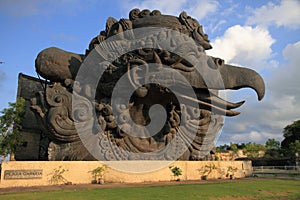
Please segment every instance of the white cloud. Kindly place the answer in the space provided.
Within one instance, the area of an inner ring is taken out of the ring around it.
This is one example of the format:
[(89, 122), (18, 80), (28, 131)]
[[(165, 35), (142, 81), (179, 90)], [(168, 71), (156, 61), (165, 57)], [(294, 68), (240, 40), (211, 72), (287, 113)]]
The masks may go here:
[(263, 134), (264, 133), (260, 133), (256, 131), (251, 131), (249, 135), (250, 142), (251, 141), (252, 141), (256, 143), (257, 143), (261, 142)]
[(210, 32), (213, 33), (218, 30), (221, 26), (221, 25), (226, 24), (226, 20), (221, 20), (217, 22), (218, 23), (213, 26), (209, 28), (211, 29)]
[(129, 10), (133, 8), (145, 9), (154, 10), (154, 9), (159, 10), (164, 14), (166, 14), (178, 16), (183, 10), (187, 12), (187, 14), (198, 20), (203, 18), (207, 16), (207, 15), (211, 13), (215, 13), (217, 10), (219, 5), (218, 1), (214, 0), (180, 0), (174, 1), (166, 0), (154, 1), (150, 0), (138, 1), (130, 1), (126, 0), (128, 1), (123, 1), (123, 5), (126, 9), (124, 10)]
[(218, 1), (214, 1), (200, 0), (201, 1), (197, 0), (199, 1), (190, 1), (190, 3), (188, 7), (186, 9), (187, 13), (193, 17), (199, 20), (205, 17), (211, 13), (215, 13), (217, 10), (219, 6), (219, 5)]
[(246, 143), (250, 142), (255, 143), (264, 143), (270, 138), (272, 138), (278, 141), (281, 141), (282, 137), (282, 134), (276, 134), (265, 132), (252, 131), (248, 134), (242, 134), (244, 135), (239, 134), (235, 134), (231, 136), (230, 140), (234, 143)]
[(288, 27), (292, 29), (296, 29), (299, 28), (300, 24), (300, 1), (298, 0), (282, 0), (279, 5), (270, 2), (266, 5), (263, 6), (257, 9), (252, 11), (253, 15), (248, 18), (247, 23), (250, 24), (255, 24), (259, 25), (268, 26), (274, 24), (277, 26), (284, 26)]
[(234, 14), (238, 14), (236, 13), (240, 10), (238, 10), (241, 3), (242, 2), (233, 1), (235, 2), (225, 2), (230, 4), (229, 5), (229, 6), (224, 9), (222, 9), (222, 12), (220, 14), (223, 16), (228, 16), (234, 13)]
[(290, 60), (291, 64), (295, 64), (299, 63), (300, 59), (299, 55), (300, 47), (300, 41), (297, 42), (293, 44), (288, 44), (285, 49), (284, 48), (283, 54), (286, 59)]
[(265, 67), (265, 61), (272, 56), (272, 51), (271, 46), (275, 41), (267, 30), (263, 28), (259, 27), (252, 28), (251, 26), (244, 26), (236, 25), (227, 29), (224, 35), (215, 39), (212, 43), (213, 49), (208, 51), (207, 50), (207, 54), (222, 58), (228, 63), (236, 63), (240, 65), (251, 67), (259, 70)]
[(174, 1), (171, 3), (167, 0), (153, 1), (149, 0), (146, 0), (142, 1), (125, 1), (123, 2), (124, 6), (125, 7), (129, 9), (125, 9), (126, 11), (131, 9), (134, 8), (138, 8), (141, 10), (145, 9), (154, 10), (160, 10), (163, 14), (177, 15), (181, 12), (181, 8), (185, 3), (186, 5), (187, 0), (182, 0)]
[(271, 79), (270, 82), (270, 86), (276, 96), (281, 96), (283, 92), (287, 95), (289, 96), (293, 96), (294, 97), (296, 102), (300, 102), (300, 81), (299, 77), (300, 71), (299, 62), (300, 64), (300, 58), (299, 54), (300, 50), (300, 41), (297, 42), (292, 44), (288, 44), (283, 51), (283, 55), (284, 57), (288, 62), (284, 65), (278, 68), (278, 70), (274, 72), (272, 81)]
[(232, 136), (232, 140), (237, 142), (238, 141), (250, 141), (255, 143), (259, 143), (261, 142), (263, 138), (266, 133), (260, 133), (256, 131), (252, 131), (249, 134), (245, 135), (234, 135)]

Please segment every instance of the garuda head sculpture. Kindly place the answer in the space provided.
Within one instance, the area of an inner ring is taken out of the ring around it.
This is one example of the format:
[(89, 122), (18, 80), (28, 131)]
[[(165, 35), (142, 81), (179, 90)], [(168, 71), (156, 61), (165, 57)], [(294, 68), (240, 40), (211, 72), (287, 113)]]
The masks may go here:
[(163, 160), (201, 160), (208, 154), (213, 147), (214, 141), (223, 123), (223, 116), (234, 116), (240, 114), (234, 110), (245, 102), (232, 103), (218, 97), (218, 91), (227, 89), (236, 90), (246, 87), (253, 88), (256, 92), (260, 101), (263, 97), (265, 89), (263, 79), (253, 70), (225, 64), (222, 59), (206, 55), (204, 51), (212, 48), (206, 35), (198, 22), (183, 12), (177, 17), (162, 14), (158, 11), (141, 10), (135, 9), (129, 13), (129, 19), (117, 20), (111, 17), (107, 20), (106, 29), (91, 41), (85, 56), (65, 51), (54, 47), (46, 49), (39, 53), (36, 60), (36, 70), (43, 77), (48, 80), (44, 94), (33, 100), (32, 108), (36, 110), (43, 122), (50, 141), (48, 151), (49, 159), (54, 160), (70, 159), (81, 160), (89, 160), (93, 159), (104, 160), (150, 159)]

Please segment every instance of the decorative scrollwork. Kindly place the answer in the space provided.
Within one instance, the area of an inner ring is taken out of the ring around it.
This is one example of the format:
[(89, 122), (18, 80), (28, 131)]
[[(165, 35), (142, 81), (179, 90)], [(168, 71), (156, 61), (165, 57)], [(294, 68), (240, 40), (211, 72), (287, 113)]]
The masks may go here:
[(80, 139), (77, 132), (75, 124), (79, 125), (84, 122), (84, 124), (93, 119), (92, 115), (93, 111), (93, 108), (89, 100), (82, 96), (76, 94), (76, 92), (73, 93), (73, 98), (78, 98), (81, 100), (75, 102), (81, 102), (78, 104), (73, 106), (73, 111), (72, 108), (72, 93), (68, 91), (66, 87), (62, 86), (60, 83), (56, 83), (51, 87), (47, 88), (46, 93), (46, 97), (47, 103), (51, 106), (47, 114), (47, 119), (49, 130), (49, 135), (52, 140), (62, 142), (72, 142), (79, 141)]
[(132, 20), (139, 18), (140, 10), (136, 8), (132, 10), (131, 10), (129, 14), (129, 19)]

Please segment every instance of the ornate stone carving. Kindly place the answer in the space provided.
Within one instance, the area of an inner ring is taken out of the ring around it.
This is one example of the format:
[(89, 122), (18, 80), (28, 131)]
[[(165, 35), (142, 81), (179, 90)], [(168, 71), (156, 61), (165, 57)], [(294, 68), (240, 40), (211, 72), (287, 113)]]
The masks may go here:
[[(218, 89), (239, 89), (245, 87), (253, 88), (257, 92), (259, 100), (264, 97), (264, 83), (261, 77), (252, 70), (224, 64), (222, 59), (210, 57), (205, 54), (205, 50), (212, 48), (206, 35), (198, 21), (192, 18), (183, 11), (178, 17), (163, 15), (157, 10), (152, 11), (135, 9), (129, 13), (129, 19), (120, 19), (108, 18), (105, 29), (91, 41), (85, 55), (81, 55), (54, 48), (44, 49), (36, 58), (36, 69), (38, 73), (50, 82), (42, 95), (32, 100), (32, 106), (47, 128), (47, 136), (50, 141), (48, 152), (50, 160), (90, 160), (94, 159), (111, 160), (145, 159), (168, 160), (176, 159), (187, 160), (200, 160), (212, 149), (214, 139), (223, 124), (223, 116), (234, 116), (240, 113), (232, 110), (241, 106), (244, 102), (234, 103), (228, 102), (218, 97)], [(149, 129), (145, 128), (153, 119), (149, 116), (150, 108), (159, 103), (166, 111), (166, 121), (161, 129), (157, 131), (155, 135), (151, 135)], [(112, 94), (118, 82), (125, 73), (127, 78), (124, 87), (120, 92), (126, 92), (129, 86), (134, 88), (134, 92), (126, 103), (122, 98), (115, 100), (113, 105)], [(84, 64), (91, 62), (88, 58), (93, 54), (93, 48), (97, 51), (98, 60), (90, 70), (90, 77), (84, 77), (78, 72)], [(146, 27), (163, 28), (153, 33), (151, 37), (134, 31)], [(218, 77), (207, 79), (205, 73), (210, 70), (216, 70), (222, 79), (222, 85), (218, 83)], [(185, 78), (197, 96), (193, 97), (185, 94), (186, 82), (180, 80), (180, 75)], [(193, 59), (197, 61), (203, 71), (196, 70)], [(102, 76), (97, 78), (99, 68), (104, 69)], [(98, 85), (94, 86), (93, 79), (99, 80)], [(137, 42), (142, 48), (133, 49)], [(116, 56), (110, 63), (106, 60)], [(124, 54), (123, 49), (132, 49)], [(111, 38), (115, 38), (111, 42), (104, 43)], [(89, 136), (82, 136), (81, 133), (88, 133)], [(179, 92), (173, 92), (172, 88), (176, 88)], [(173, 32), (180, 33), (179, 37)], [(162, 44), (168, 48), (161, 48)], [(180, 99), (187, 103), (182, 104)]]

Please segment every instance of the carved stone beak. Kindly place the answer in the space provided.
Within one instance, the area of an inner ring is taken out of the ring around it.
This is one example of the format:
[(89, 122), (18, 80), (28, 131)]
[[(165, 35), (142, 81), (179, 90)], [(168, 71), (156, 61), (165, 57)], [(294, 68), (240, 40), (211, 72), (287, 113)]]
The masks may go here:
[(258, 99), (258, 100), (262, 100), (264, 96), (265, 92), (265, 85), (263, 80), (261, 76), (255, 71), (251, 69), (233, 66), (231, 65), (224, 65), (219, 68), (220, 73), (223, 79), (225, 89), (231, 89), (236, 90), (242, 88), (252, 88), (257, 93)]
[[(253, 89), (256, 93), (259, 101), (262, 100), (265, 94), (265, 85), (262, 77), (255, 71), (251, 69), (224, 64), (223, 60), (217, 58), (213, 58), (216, 66), (215, 66), (218, 73), (213, 74), (217, 74), (215, 79), (211, 78), (204, 82), (207, 84), (203, 87), (199, 87), (202, 89), (206, 89), (225, 90), (229, 89), (230, 90), (237, 90), (243, 88), (249, 88)], [(239, 107), (245, 102), (243, 101), (236, 103), (232, 103), (224, 100), (216, 95), (212, 94), (201, 93), (203, 94), (197, 98), (205, 102), (210, 103), (211, 108), (215, 107), (215, 113), (228, 116), (234, 116), (240, 113), (232, 110)], [(221, 80), (215, 80), (219, 78)]]
[(257, 94), (258, 100), (262, 100), (264, 96), (265, 92), (265, 85), (263, 79), (257, 72), (252, 69), (225, 64), (223, 60), (218, 58), (210, 57), (212, 56), (207, 56), (207, 63), (208, 67), (203, 68), (203, 67), (200, 68), (201, 72), (200, 71), (202, 80), (197, 80), (194, 85), (196, 88), (207, 89), (213, 89), (222, 90), (226, 89), (237, 90), (243, 88), (250, 88), (254, 90)]

